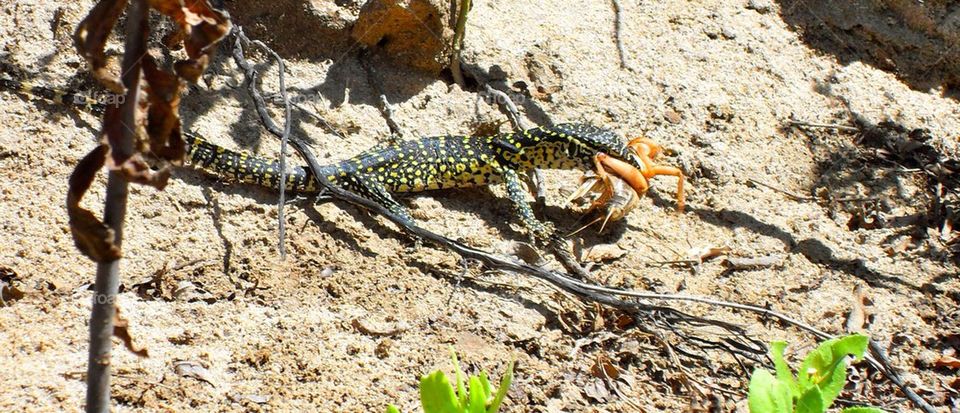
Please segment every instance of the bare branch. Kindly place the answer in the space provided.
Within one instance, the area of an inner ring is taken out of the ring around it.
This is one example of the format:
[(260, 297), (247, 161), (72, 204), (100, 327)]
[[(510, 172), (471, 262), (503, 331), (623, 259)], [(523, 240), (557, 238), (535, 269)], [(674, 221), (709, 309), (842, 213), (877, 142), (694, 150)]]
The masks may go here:
[[(90, 345), (88, 354), (86, 408), (87, 412), (105, 413), (110, 411), (110, 363), (116, 299), (120, 282), (119, 259), (97, 263), (97, 267), (90, 322)], [(136, 115), (139, 99), (141, 71), (141, 60), (146, 52), (147, 19), (148, 11), (146, 0), (134, 0), (129, 4), (126, 27), (125, 48), (122, 63), (121, 79), (126, 92), (125, 99), (120, 109), (125, 128), (111, 128), (104, 124), (104, 130), (122, 131), (122, 138), (114, 140), (117, 144), (110, 149), (123, 158), (128, 158), (133, 153), (137, 122)], [(104, 224), (115, 233), (114, 243), (118, 248), (122, 245), (123, 223), (125, 219), (129, 181), (122, 171), (112, 168), (109, 172), (105, 199)]]

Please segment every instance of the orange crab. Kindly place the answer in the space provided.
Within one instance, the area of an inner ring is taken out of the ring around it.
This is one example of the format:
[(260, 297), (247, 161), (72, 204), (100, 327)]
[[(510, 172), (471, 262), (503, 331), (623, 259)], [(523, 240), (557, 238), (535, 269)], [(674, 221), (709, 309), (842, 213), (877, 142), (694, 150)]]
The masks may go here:
[[(660, 145), (646, 138), (634, 138), (627, 145), (643, 169), (639, 169), (628, 163), (601, 152), (594, 155), (595, 171), (589, 171), (581, 177), (581, 185), (570, 198), (571, 202), (578, 199), (589, 199), (593, 201), (586, 211), (603, 208), (607, 211), (601, 226), (601, 232), (608, 221), (616, 221), (624, 217), (637, 206), (640, 197), (649, 189), (649, 180), (658, 175), (669, 175), (678, 177), (677, 196), (677, 207), (679, 212), (684, 209), (685, 199), (683, 190), (684, 184), (684, 177), (681, 171), (676, 167), (657, 165), (652, 161), (663, 151)], [(598, 218), (588, 224), (588, 226), (600, 220)]]

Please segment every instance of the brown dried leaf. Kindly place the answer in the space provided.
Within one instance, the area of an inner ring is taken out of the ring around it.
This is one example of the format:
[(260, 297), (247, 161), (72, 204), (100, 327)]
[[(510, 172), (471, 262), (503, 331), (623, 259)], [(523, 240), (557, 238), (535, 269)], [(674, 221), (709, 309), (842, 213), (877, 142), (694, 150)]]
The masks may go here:
[(371, 336), (393, 336), (404, 332), (408, 330), (409, 326), (402, 322), (394, 323), (380, 323), (372, 322), (369, 320), (363, 320), (356, 318), (351, 321), (351, 325), (360, 333)]
[(120, 15), (127, 4), (127, 0), (101, 0), (78, 25), (74, 35), (74, 43), (78, 53), (86, 59), (91, 66), (93, 76), (110, 91), (117, 94), (125, 94), (125, 89), (117, 75), (109, 72), (106, 67), (108, 62), (104, 52), (106, 41), (113, 29)]
[(634, 318), (627, 314), (623, 313), (616, 317), (614, 324), (617, 328), (622, 330), (626, 328), (635, 322)]
[(513, 254), (528, 264), (535, 265), (541, 265), (545, 260), (537, 249), (531, 244), (523, 242), (515, 242), (512, 246)]
[(181, 125), (178, 111), (183, 83), (178, 77), (157, 67), (156, 61), (148, 54), (143, 61), (144, 77), (147, 83), (147, 95), (148, 105), (146, 130), (149, 140), (150, 149), (153, 154), (161, 159), (180, 165), (185, 154), (185, 144), (181, 135)]
[(943, 355), (933, 363), (937, 367), (944, 367), (954, 369), (960, 369), (960, 359), (947, 355)]
[(77, 248), (86, 256), (97, 262), (109, 262), (120, 258), (121, 250), (115, 244), (115, 234), (90, 211), (81, 207), (80, 202), (92, 183), (97, 173), (104, 164), (108, 150), (107, 145), (100, 145), (83, 158), (76, 167), (70, 177), (69, 182), (67, 201), (67, 209), (71, 231)]
[(138, 348), (134, 346), (132, 337), (129, 330), (129, 321), (123, 317), (121, 313), (120, 307), (116, 307), (114, 315), (114, 326), (113, 335), (116, 337), (121, 339), (128, 350), (139, 357), (149, 357), (147, 348)]
[(592, 331), (602, 331), (605, 327), (604, 313), (604, 309), (595, 303), (594, 306), (592, 329)]
[(687, 253), (688, 258), (695, 261), (703, 262), (712, 258), (728, 254), (732, 248), (724, 246), (725, 247), (705, 247), (691, 248)]
[(582, 261), (597, 262), (614, 260), (623, 257), (627, 252), (621, 248), (616, 244), (598, 244), (600, 245), (595, 245), (583, 251), (582, 257)]
[(867, 319), (868, 315), (864, 302), (866, 298), (862, 286), (858, 285), (856, 288), (852, 297), (852, 307), (845, 324), (846, 331), (849, 333), (862, 332)]
[(189, 59), (176, 62), (174, 68), (179, 76), (191, 82), (196, 82), (210, 61), (211, 55), (215, 50), (213, 46), (229, 33), (231, 29), (231, 23), (227, 12), (215, 9), (206, 1), (160, 0), (149, 0), (150, 6), (173, 20), (178, 26), (180, 33), (170, 39), (182, 38)]
[(617, 380), (620, 376), (620, 370), (612, 364), (609, 358), (602, 354), (598, 354), (593, 365), (591, 367), (591, 374), (595, 377), (603, 379)]

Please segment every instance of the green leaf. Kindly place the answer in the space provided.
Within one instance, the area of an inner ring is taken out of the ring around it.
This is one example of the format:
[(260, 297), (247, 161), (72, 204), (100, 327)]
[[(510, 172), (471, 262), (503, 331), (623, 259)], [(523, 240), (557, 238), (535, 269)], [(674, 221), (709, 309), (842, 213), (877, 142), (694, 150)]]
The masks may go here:
[(486, 413), (486, 402), (487, 398), (482, 388), (483, 384), (478, 376), (471, 376), (469, 379), (469, 402), (467, 410), (470, 413)]
[(749, 386), (748, 403), (749, 409), (751, 413), (792, 413), (793, 409), (792, 402), (788, 385), (780, 382), (770, 373), (764, 369), (758, 368), (753, 372)]
[(467, 405), (467, 395), (466, 390), (464, 385), (463, 376), (461, 371), (456, 353), (453, 346), (449, 346), (449, 350), (454, 367), (456, 378), (457, 400), (458, 398), (460, 408), (465, 408)]
[(388, 407), (386, 411), (386, 413), (400, 413), (400, 411), (396, 406), (392, 405), (388, 405)]
[(513, 376), (514, 360), (511, 360), (497, 390), (491, 403), (487, 410), (487, 413), (497, 413), (504, 399), (511, 384)]
[(826, 410), (826, 406), (823, 401), (823, 395), (818, 387), (814, 386), (809, 388), (798, 400), (795, 413), (824, 413)]
[(848, 361), (847, 356), (852, 355), (857, 359), (861, 359), (867, 347), (869, 340), (867, 336), (856, 334), (829, 340), (824, 342), (808, 355), (801, 365), (798, 375), (800, 391), (805, 392), (815, 385), (821, 392), (824, 406), (829, 407), (842, 390), (846, 380), (846, 369)]
[(774, 363), (777, 379), (782, 383), (787, 385), (790, 392), (790, 398), (799, 397), (800, 393), (799, 385), (790, 368), (786, 362), (783, 355), (785, 349), (788, 344), (784, 341), (775, 341), (770, 344), (770, 353)]
[(887, 413), (883, 410), (878, 408), (873, 407), (861, 406), (851, 407), (841, 410), (841, 413)]
[(492, 393), (492, 389), (486, 373), (487, 372), (480, 371), (479, 378), (481, 382), (483, 393), (484, 391), (484, 400), (489, 401)]
[(422, 377), (420, 383), (420, 390), (421, 404), (425, 413), (446, 413), (461, 412), (462, 410), (447, 377), (439, 370)]

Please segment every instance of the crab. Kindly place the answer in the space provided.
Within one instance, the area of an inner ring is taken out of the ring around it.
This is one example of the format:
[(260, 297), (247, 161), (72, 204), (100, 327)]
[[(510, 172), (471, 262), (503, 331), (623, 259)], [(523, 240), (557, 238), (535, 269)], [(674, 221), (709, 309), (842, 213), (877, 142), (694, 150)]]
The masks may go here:
[(601, 152), (594, 156), (595, 170), (588, 171), (581, 178), (581, 185), (571, 196), (568, 202), (587, 200), (591, 203), (586, 212), (601, 209), (607, 210), (605, 216), (601, 216), (574, 232), (575, 233), (603, 219), (600, 231), (601, 233), (607, 223), (622, 219), (638, 205), (639, 199), (649, 188), (649, 180), (658, 175), (676, 176), (678, 180), (677, 191), (677, 210), (683, 211), (685, 203), (684, 191), (684, 177), (679, 168), (654, 164), (654, 159), (664, 150), (660, 145), (648, 139), (640, 137), (631, 140), (627, 145), (631, 152), (643, 169), (638, 169), (629, 163)]

